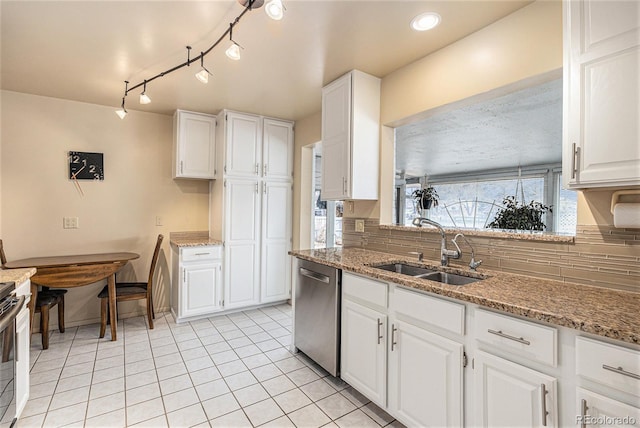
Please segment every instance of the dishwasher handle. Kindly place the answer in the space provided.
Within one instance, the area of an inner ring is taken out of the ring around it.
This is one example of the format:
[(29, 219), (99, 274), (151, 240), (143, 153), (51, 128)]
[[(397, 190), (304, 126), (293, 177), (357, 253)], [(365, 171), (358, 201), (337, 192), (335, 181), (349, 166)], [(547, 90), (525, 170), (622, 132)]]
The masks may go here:
[(299, 273), (303, 276), (328, 284), (330, 283), (330, 279), (328, 276), (300, 267), (299, 269)]

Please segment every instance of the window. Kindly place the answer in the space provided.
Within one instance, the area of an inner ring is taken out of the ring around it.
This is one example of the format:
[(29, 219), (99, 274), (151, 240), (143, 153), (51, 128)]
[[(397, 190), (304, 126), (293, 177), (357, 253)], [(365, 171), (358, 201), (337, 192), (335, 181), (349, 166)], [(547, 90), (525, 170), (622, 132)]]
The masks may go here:
[[(576, 222), (576, 193), (561, 188), (561, 174), (558, 168), (548, 168), (536, 167), (492, 173), (429, 180), (428, 184), (437, 190), (439, 197), (439, 205), (422, 214), (444, 226), (460, 228), (483, 229), (494, 219), (506, 196), (515, 195), (518, 201), (527, 204), (532, 200), (552, 207), (552, 212), (548, 213), (544, 220), (546, 231), (568, 234), (575, 234)], [(413, 192), (422, 187), (418, 179), (410, 179), (396, 186), (396, 217), (397, 223), (409, 226), (414, 218), (421, 215), (418, 211), (412, 196)]]
[(342, 227), (343, 205), (343, 201), (326, 201), (322, 200), (321, 189), (321, 156), (317, 149), (313, 149), (315, 153), (314, 158), (314, 199), (312, 213), (312, 239), (314, 248), (326, 248), (342, 246)]

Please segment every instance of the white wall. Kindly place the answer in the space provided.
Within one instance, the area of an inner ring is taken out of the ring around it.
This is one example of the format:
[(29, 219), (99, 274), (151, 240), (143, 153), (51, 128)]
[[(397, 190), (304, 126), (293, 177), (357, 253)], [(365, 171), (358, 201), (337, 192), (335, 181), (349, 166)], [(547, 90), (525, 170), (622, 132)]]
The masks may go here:
[[(1, 91), (0, 196), (0, 228), (8, 260), (39, 256), (77, 254), (117, 251), (137, 252), (142, 256), (124, 268), (119, 275), (121, 279), (146, 281), (154, 244), (158, 233), (166, 235), (159, 263), (161, 269), (154, 295), (156, 308), (169, 308), (169, 268), (170, 264), (169, 233), (173, 231), (208, 230), (208, 181), (186, 180), (172, 180), (171, 175), (172, 121), (171, 116), (131, 111), (124, 121), (114, 115), (114, 108), (12, 92)], [(71, 290), (67, 295), (66, 322), (69, 326), (99, 321), (99, 302), (96, 297), (103, 284), (96, 284)], [(68, 175), (67, 151), (104, 152), (104, 181), (80, 181), (85, 196), (79, 194)], [(122, 315), (145, 312), (137, 302), (126, 302), (118, 306)], [(63, 229), (63, 217), (79, 217), (79, 229)], [(156, 216), (162, 216), (163, 226), (156, 226)]]

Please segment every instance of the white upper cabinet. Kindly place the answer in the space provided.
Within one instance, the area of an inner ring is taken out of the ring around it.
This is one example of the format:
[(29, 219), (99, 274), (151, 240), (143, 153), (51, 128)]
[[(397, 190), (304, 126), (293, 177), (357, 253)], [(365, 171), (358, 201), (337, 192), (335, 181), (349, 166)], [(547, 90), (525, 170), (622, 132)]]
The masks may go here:
[(216, 179), (215, 159), (216, 147), (215, 148), (216, 117), (200, 113), (177, 110), (174, 114), (174, 147), (173, 178)]
[(577, 0), (564, 2), (564, 36), (565, 50), (564, 73), (564, 138), (563, 173), (565, 185), (575, 188), (633, 186), (640, 185), (640, 3), (636, 1), (617, 1)]
[(225, 169), (224, 173), (228, 176), (257, 178), (261, 172), (261, 117), (242, 113), (232, 112), (225, 112), (226, 128), (226, 150)]
[(380, 79), (356, 70), (353, 70), (323, 88), (322, 105), (322, 200), (340, 200), (351, 199), (374, 200), (378, 199), (379, 155), (380, 127), (379, 123), (380, 109)]
[(277, 120), (265, 118), (263, 121), (263, 133), (262, 174), (265, 179), (274, 179), (291, 180), (293, 173), (293, 123)]

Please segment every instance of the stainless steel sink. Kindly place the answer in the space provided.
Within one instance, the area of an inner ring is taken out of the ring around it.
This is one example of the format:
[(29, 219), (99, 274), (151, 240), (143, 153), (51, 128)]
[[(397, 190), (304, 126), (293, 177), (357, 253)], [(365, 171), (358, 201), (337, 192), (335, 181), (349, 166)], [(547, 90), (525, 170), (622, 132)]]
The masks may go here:
[(416, 277), (422, 278), (443, 283), (451, 285), (464, 285), (475, 282), (481, 280), (481, 278), (466, 277), (466, 276), (443, 272), (433, 272), (433, 273), (418, 275)]
[(371, 266), (379, 269), (394, 272), (410, 276), (417, 276), (421, 275), (434, 273), (438, 273), (436, 270), (425, 268), (413, 266), (401, 263), (396, 263), (394, 264), (390, 264), (378, 266)]
[(481, 278), (470, 277), (439, 271), (432, 269), (414, 266), (402, 263), (396, 263), (377, 266), (372, 266), (372, 267), (413, 277), (426, 279), (451, 285), (460, 286), (482, 280)]

